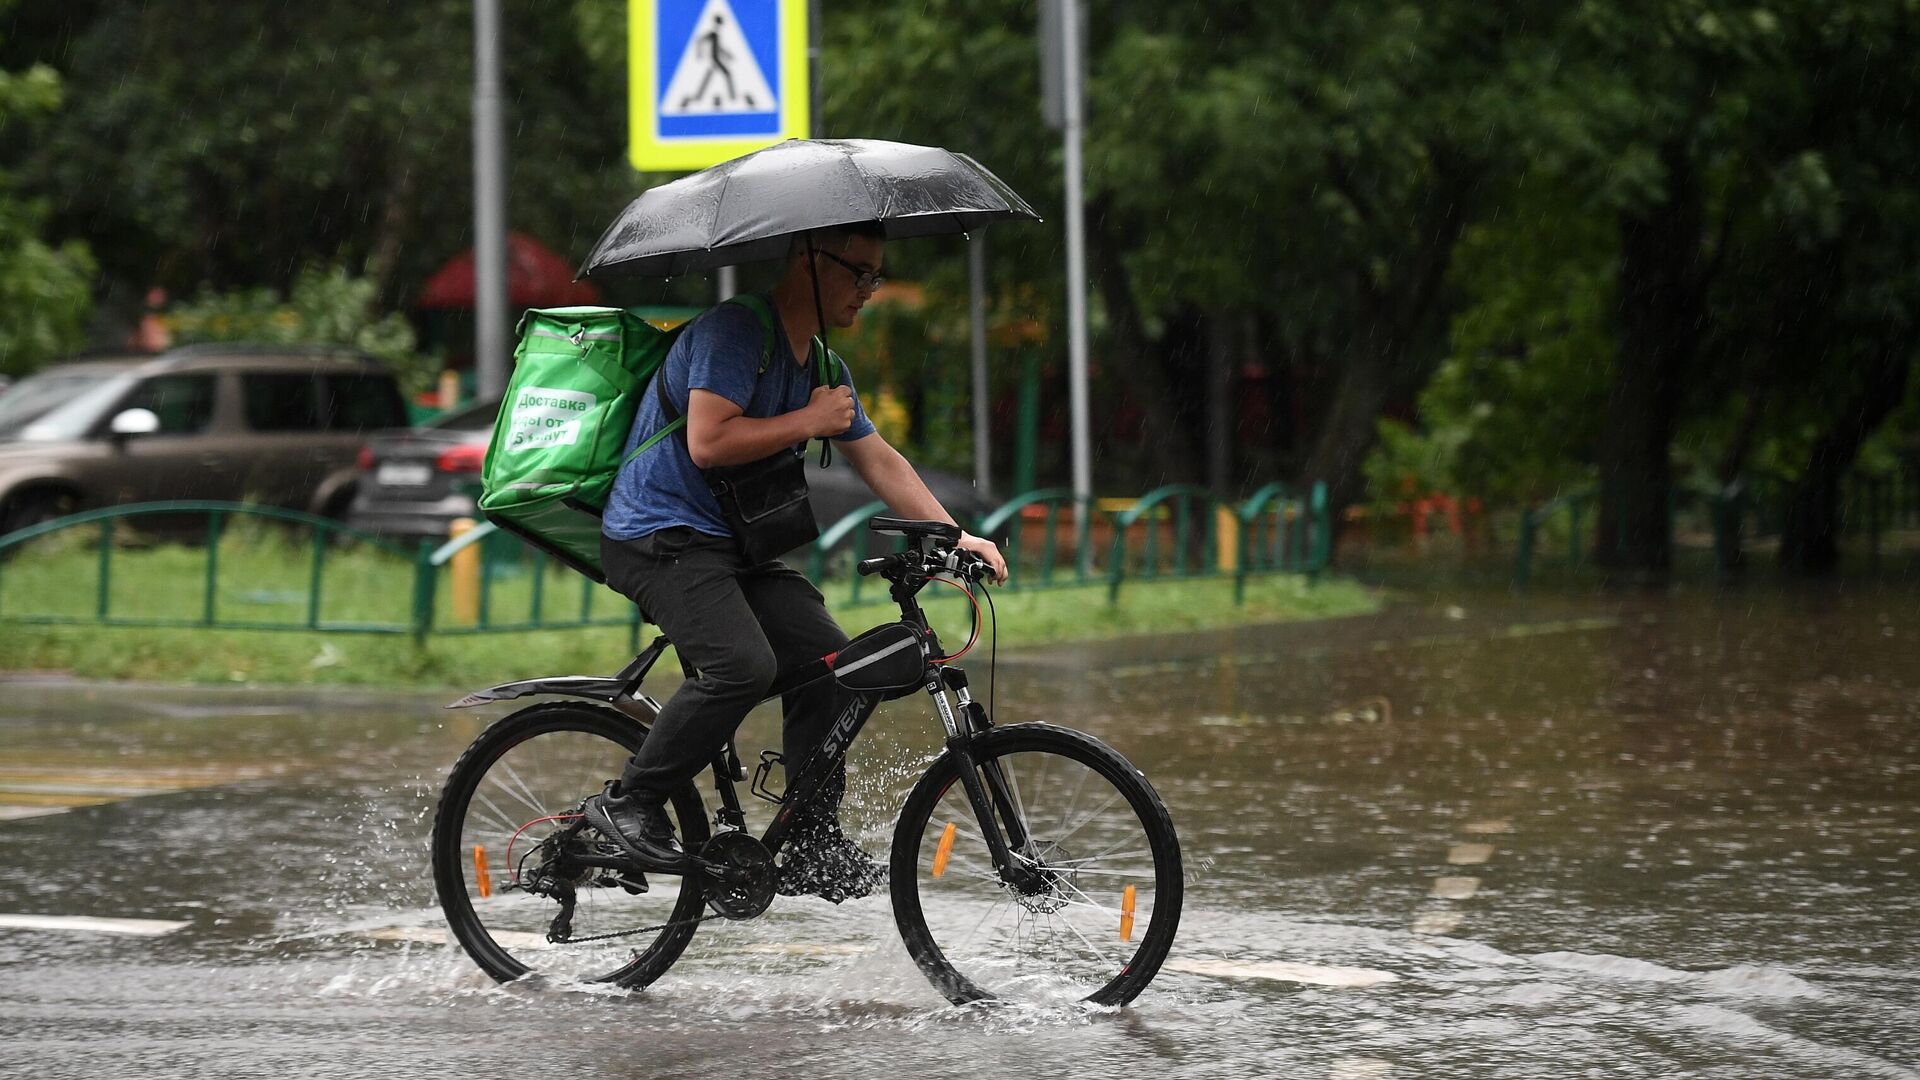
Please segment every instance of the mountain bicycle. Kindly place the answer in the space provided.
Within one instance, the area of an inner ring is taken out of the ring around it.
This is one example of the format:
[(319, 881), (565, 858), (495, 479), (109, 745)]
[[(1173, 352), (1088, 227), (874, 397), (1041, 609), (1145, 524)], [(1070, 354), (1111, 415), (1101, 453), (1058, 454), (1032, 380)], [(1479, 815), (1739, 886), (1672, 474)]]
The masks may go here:
[[(887, 868), (894, 918), (909, 954), (939, 992), (955, 1004), (1010, 999), (1126, 1004), (1156, 975), (1174, 940), (1183, 894), (1182, 860), (1171, 816), (1141, 772), (1110, 747), (1086, 733), (1042, 723), (996, 726), (954, 662), (980, 639), (986, 563), (956, 546), (960, 530), (946, 523), (875, 518), (873, 531), (907, 538), (903, 550), (863, 560), (857, 570), (886, 580), (902, 615), (778, 681), (768, 699), (820, 677), (888, 699), (926, 692), (944, 728), (945, 745), (907, 795), (894, 829)], [(704, 920), (748, 920), (767, 910), (775, 894), (778, 859), (800, 809), (811, 804), (873, 710), (849, 709), (777, 793), (768, 780), (781, 755), (763, 751), (748, 791), (778, 807), (762, 836), (750, 834), (736, 785), (748, 778), (732, 740), (716, 757), (711, 771), (720, 807), (710, 817), (692, 781), (672, 793), (667, 806), (687, 855), (674, 867), (639, 866), (583, 821), (580, 804), (639, 747), (660, 707), (640, 686), (669, 643), (660, 637), (612, 677), (564, 676), (503, 684), (466, 696), (449, 709), (547, 694), (582, 700), (535, 704), (494, 722), (460, 755), (442, 791), (432, 833), (431, 860), (439, 900), (455, 939), (487, 974), (503, 982), (532, 976), (643, 987), (666, 973)], [(973, 600), (972, 631), (966, 648), (947, 656), (916, 597), (935, 580), (957, 586)]]

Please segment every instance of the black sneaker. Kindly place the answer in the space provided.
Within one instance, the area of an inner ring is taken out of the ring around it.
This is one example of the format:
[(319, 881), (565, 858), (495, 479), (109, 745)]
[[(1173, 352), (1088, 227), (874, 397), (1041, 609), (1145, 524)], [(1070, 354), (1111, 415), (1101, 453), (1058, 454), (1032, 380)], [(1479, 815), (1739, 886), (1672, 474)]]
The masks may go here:
[(885, 887), (888, 879), (886, 869), (843, 833), (836, 820), (828, 819), (825, 825), (806, 828), (796, 832), (778, 874), (776, 889), (781, 896), (814, 895), (837, 904), (849, 899), (865, 897)]
[(663, 870), (677, 869), (682, 863), (684, 856), (663, 803), (645, 802), (630, 796), (613, 795), (615, 782), (610, 781), (603, 792), (588, 799), (581, 809), (587, 823), (616, 844), (627, 855), (647, 867)]

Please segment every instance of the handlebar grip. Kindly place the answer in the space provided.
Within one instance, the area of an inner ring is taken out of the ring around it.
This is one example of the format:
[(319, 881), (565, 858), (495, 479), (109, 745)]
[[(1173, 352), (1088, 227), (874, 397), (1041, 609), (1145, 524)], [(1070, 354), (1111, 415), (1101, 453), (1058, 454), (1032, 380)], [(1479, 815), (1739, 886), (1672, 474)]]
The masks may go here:
[(862, 576), (869, 576), (881, 572), (894, 560), (894, 556), (889, 555), (870, 558), (860, 561), (856, 568), (858, 573)]
[(983, 557), (965, 550), (958, 552), (958, 573), (975, 583), (992, 574), (991, 564)]

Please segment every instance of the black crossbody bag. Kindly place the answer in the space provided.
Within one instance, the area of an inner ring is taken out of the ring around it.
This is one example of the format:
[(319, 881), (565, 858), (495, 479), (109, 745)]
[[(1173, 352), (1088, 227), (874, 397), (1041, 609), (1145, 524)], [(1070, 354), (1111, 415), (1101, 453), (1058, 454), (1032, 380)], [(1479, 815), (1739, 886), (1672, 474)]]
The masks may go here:
[[(745, 560), (752, 565), (767, 562), (815, 540), (820, 534), (811, 507), (802, 449), (784, 448), (767, 457), (740, 465), (712, 467), (701, 471), (704, 479), (715, 498)], [(810, 390), (824, 381), (829, 356), (835, 364), (840, 360), (829, 352), (817, 364), (810, 364)], [(659, 381), (661, 404), (670, 421), (678, 414), (666, 396), (663, 379)], [(812, 347), (825, 351), (816, 337)], [(679, 433), (683, 440), (687, 437), (683, 426)]]
[(819, 530), (811, 508), (803, 452), (785, 448), (768, 457), (740, 465), (709, 468), (703, 474), (748, 564), (768, 562), (819, 537)]

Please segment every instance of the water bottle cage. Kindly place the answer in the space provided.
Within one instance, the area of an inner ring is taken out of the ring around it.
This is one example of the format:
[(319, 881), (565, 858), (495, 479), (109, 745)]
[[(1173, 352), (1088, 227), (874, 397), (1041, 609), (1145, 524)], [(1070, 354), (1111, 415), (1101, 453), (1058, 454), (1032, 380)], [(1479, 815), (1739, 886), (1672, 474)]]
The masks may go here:
[(773, 750), (763, 750), (760, 754), (760, 760), (755, 769), (750, 787), (750, 794), (777, 805), (785, 802), (784, 795), (774, 793), (768, 784), (770, 773), (776, 765), (784, 767), (785, 760), (783, 755)]

